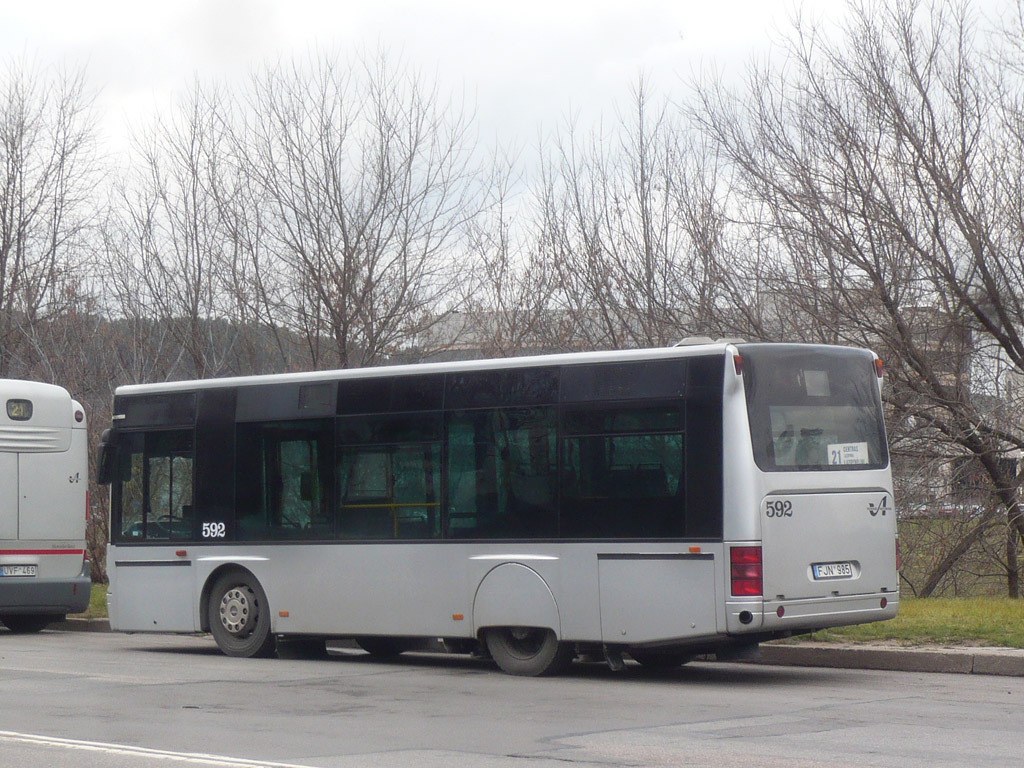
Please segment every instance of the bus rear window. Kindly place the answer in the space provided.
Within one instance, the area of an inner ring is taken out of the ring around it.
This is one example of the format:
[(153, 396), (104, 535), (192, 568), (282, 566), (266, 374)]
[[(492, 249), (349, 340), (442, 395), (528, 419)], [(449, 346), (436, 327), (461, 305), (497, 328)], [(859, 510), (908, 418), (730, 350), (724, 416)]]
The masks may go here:
[(888, 464), (877, 379), (871, 354), (863, 350), (803, 347), (761, 347), (755, 345), (742, 347), (744, 379), (755, 461), (764, 471), (876, 469)]

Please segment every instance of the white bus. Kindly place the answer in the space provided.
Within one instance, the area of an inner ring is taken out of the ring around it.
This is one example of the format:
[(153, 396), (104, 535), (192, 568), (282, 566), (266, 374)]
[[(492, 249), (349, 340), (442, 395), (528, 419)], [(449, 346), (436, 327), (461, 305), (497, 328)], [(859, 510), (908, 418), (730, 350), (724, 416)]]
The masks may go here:
[(86, 545), (88, 469), (87, 428), (84, 410), (62, 387), (20, 380), (0, 380), (0, 402), (4, 403), (0, 416), (0, 621), (13, 632), (36, 632), (72, 613), (83, 612), (89, 604), (91, 581)]
[(601, 655), (620, 668), (624, 653), (644, 665), (679, 665), (699, 653), (744, 654), (766, 640), (822, 628), (892, 618), (898, 606), (896, 525), (880, 395), (882, 366), (872, 352), (842, 347), (719, 343), (671, 348), (420, 365), (119, 387), (115, 394), (113, 428), (103, 436), (100, 481), (112, 483), (108, 606), (112, 628), (130, 632), (211, 632), (224, 653), (237, 656), (267, 655), (290, 641), (320, 650), (327, 639), (348, 638), (377, 656), (398, 653), (425, 639), (443, 639), (447, 649), (487, 653), (509, 674), (554, 673), (578, 655)]

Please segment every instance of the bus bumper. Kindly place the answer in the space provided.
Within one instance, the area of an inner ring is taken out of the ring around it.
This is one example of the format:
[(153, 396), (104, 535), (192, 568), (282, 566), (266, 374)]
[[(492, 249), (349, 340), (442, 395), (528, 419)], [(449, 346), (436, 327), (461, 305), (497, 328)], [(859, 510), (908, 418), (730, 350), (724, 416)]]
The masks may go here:
[(762, 629), (770, 631), (790, 631), (794, 633), (806, 632), (825, 628), (866, 623), (891, 619), (897, 615), (900, 594), (887, 592), (874, 594), (825, 598), (764, 601), (764, 611)]
[(9, 578), (0, 583), (0, 612), (12, 614), (45, 614), (62, 615), (85, 612), (90, 600), (91, 580), (90, 562), (85, 559), (79, 576), (69, 579)]

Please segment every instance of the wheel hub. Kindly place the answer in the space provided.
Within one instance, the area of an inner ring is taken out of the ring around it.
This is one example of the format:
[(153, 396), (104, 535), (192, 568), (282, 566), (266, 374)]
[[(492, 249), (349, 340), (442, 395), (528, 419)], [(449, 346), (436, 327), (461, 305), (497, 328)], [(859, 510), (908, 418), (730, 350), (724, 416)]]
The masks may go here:
[(251, 597), (251, 593), (240, 588), (236, 587), (227, 591), (221, 601), (219, 613), (222, 624), (227, 631), (234, 635), (239, 635), (245, 632), (246, 628), (254, 618), (254, 603)]
[(523, 658), (529, 658), (535, 656), (540, 650), (544, 643), (545, 635), (543, 631), (532, 628), (520, 627), (512, 627), (508, 633), (508, 643), (510, 651)]

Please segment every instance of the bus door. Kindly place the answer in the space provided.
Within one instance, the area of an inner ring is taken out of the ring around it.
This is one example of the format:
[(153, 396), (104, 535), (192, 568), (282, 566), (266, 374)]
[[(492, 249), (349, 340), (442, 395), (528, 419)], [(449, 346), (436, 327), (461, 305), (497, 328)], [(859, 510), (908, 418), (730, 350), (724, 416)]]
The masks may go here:
[(191, 430), (169, 430), (149, 433), (123, 433), (118, 440), (118, 475), (114, 480), (113, 544), (108, 555), (109, 599), (112, 628), (123, 631), (195, 631), (193, 552), (183, 543), (194, 540), (193, 489), (193, 436)]

